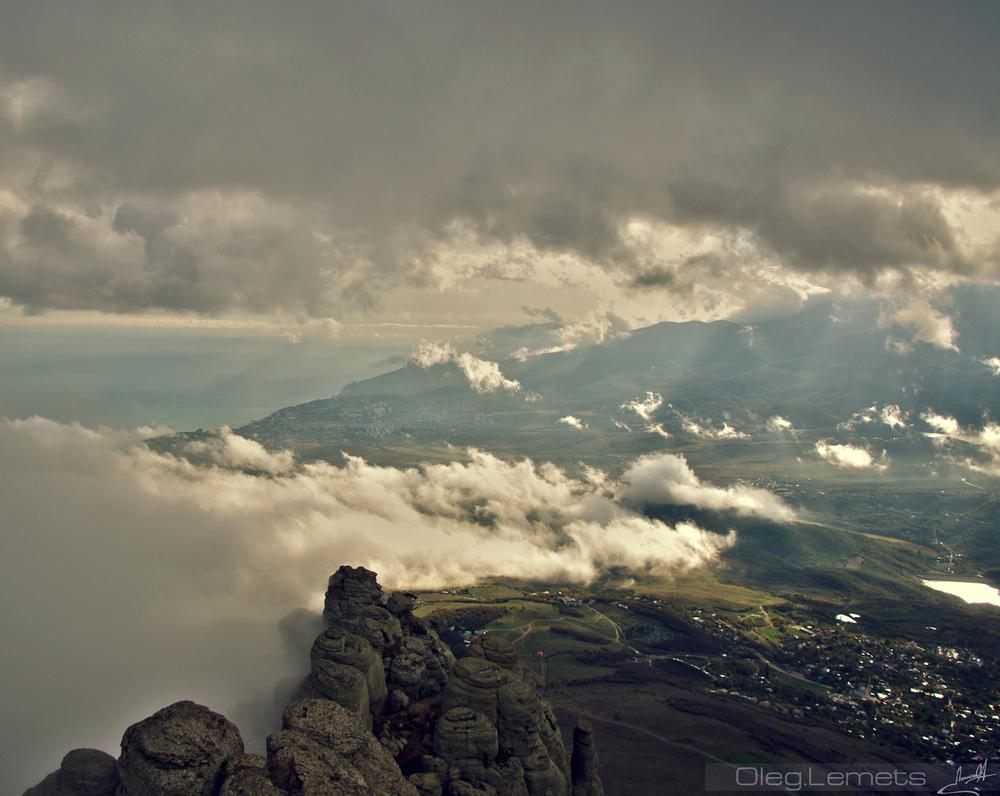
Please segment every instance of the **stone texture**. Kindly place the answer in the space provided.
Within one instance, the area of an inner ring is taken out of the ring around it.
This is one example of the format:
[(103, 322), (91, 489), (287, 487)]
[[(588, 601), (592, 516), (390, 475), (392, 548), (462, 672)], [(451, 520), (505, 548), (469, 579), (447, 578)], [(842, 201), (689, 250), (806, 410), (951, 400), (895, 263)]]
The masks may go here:
[(385, 607), (393, 614), (397, 616), (405, 616), (411, 614), (416, 604), (416, 596), (411, 593), (405, 592), (393, 592), (388, 595)]
[(125, 796), (214, 796), (221, 784), (224, 763), (230, 758), (243, 753), (243, 742), (237, 728), (224, 717), (200, 705), (186, 701), (171, 705), (127, 729), (121, 743), (122, 752), (118, 764), (121, 781), (120, 793)]
[(485, 716), (467, 707), (456, 707), (449, 710), (438, 720), (435, 730), (433, 745), (435, 755), (461, 771), (463, 775), (470, 776), (481, 781), (487, 769), (495, 762), (499, 750), (496, 726)]
[(42, 782), (26, 791), (24, 796), (115, 796), (119, 783), (118, 769), (116, 760), (104, 752), (93, 749), (75, 749), (66, 754), (59, 769), (46, 777)]
[(366, 639), (341, 627), (328, 627), (315, 639), (310, 652), (311, 660), (314, 667), (321, 660), (349, 666), (359, 671), (365, 679), (369, 696), (371, 713), (378, 716), (383, 712), (388, 692), (383, 662), (381, 657)]
[(224, 778), (222, 786), (219, 792), (219, 796), (283, 796), (284, 792), (278, 789), (270, 780), (267, 768), (267, 760), (260, 755), (244, 754), (229, 759), (224, 766)]
[(314, 664), (313, 668), (302, 689), (301, 697), (314, 697), (331, 700), (356, 714), (369, 730), (372, 726), (372, 717), (370, 708), (371, 700), (364, 675), (354, 667), (321, 659)]
[(282, 730), (269, 736), (267, 742), (269, 770), (272, 780), (287, 793), (347, 796), (375, 794), (397, 794), (401, 796), (418, 796), (415, 786), (404, 778), (397, 764), (354, 713), (329, 700), (306, 699), (292, 704), (284, 712)]
[(519, 668), (519, 659), (516, 651), (510, 643), (501, 637), (491, 634), (474, 637), (468, 648), (467, 656), (484, 658), (493, 662), (508, 670)]
[[(458, 707), (466, 707), (483, 716), (497, 729), (499, 753), (503, 759), (517, 760), (523, 772), (522, 784), (531, 796), (556, 795), (569, 793), (570, 774), (569, 762), (550, 707), (540, 699), (530, 673), (509, 659), (504, 644), (479, 646), (483, 656), (469, 656), (458, 661), (452, 671), (442, 697), (442, 710), (446, 712)], [(506, 668), (486, 657), (487, 653), (504, 660), (510, 668)]]
[(588, 721), (580, 719), (573, 732), (572, 771), (572, 796), (603, 796), (603, 788), (599, 773), (598, 758), (592, 732), (592, 727)]
[(483, 658), (467, 657), (459, 660), (453, 668), (442, 697), (442, 710), (446, 712), (453, 707), (468, 707), (476, 712), (484, 715), (492, 724), (496, 724), (497, 718), (499, 687), (504, 671), (494, 663)]
[[(366, 640), (382, 659), (387, 687), (401, 690), (412, 700), (424, 699), (440, 694), (455, 659), (450, 650), (427, 624), (411, 614), (416, 599), (412, 595), (398, 592), (386, 596), (370, 570), (343, 566), (330, 578), (324, 605), (324, 620), (328, 628), (350, 632)], [(373, 699), (379, 698), (378, 691), (372, 691)]]

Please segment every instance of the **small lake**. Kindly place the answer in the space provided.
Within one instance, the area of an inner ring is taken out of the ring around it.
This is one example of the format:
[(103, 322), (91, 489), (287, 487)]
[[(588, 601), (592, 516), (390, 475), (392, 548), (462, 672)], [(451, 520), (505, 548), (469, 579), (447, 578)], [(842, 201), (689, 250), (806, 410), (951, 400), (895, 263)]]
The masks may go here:
[(1000, 594), (997, 589), (989, 584), (981, 582), (933, 580), (923, 580), (922, 583), (926, 586), (933, 589), (957, 596), (968, 603), (985, 603), (1000, 606)]

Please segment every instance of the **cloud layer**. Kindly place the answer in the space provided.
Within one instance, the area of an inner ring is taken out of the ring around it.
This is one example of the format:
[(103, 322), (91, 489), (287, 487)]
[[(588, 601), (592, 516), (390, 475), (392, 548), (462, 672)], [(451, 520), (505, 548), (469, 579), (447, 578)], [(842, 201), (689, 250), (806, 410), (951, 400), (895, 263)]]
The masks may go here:
[[(482, 295), (501, 283), (517, 308), (541, 291), (558, 292), (573, 315), (639, 289), (658, 292), (641, 311), (650, 314), (665, 295), (684, 297), (688, 311), (764, 313), (799, 303), (810, 284), (873, 283), (886, 274), (996, 280), (998, 252), (992, 201), (1000, 185), (997, 151), (996, 4), (968, 2), (961, 13), (934, 3), (693, 5), (585, 2), (505, 5), (339, 4), (288, 11), (257, 0), (168, 7), (104, 0), (84, 7), (66, 0), (8, 2), (0, 37), (0, 294), (30, 308), (328, 314), (373, 310), (422, 295), (436, 310), (462, 303), (479, 312)], [(912, 312), (899, 318), (936, 346), (955, 343)], [(567, 297), (583, 282), (588, 296)]]
[(481, 394), (503, 391), (517, 393), (521, 391), (521, 385), (519, 381), (505, 377), (501, 371), (498, 363), (479, 358), (468, 352), (459, 353), (451, 344), (423, 340), (413, 356), (413, 361), (421, 367), (428, 368), (437, 365), (453, 363), (458, 366), (474, 391)]
[(732, 534), (712, 533), (688, 522), (670, 526), (642, 514), (641, 503), (689, 502), (707, 509), (789, 518), (792, 512), (762, 490), (714, 487), (699, 480), (680, 457), (643, 458), (618, 482), (593, 469), (576, 479), (554, 465), (504, 461), (482, 451), (469, 451), (467, 461), (403, 469), (375, 466), (351, 457), (340, 468), (323, 463), (299, 465), (285, 452), (271, 453), (223, 428), (216, 437), (191, 444), (192, 461), (155, 453), (142, 443), (155, 429), (119, 432), (36, 419), (0, 422), (0, 494), (5, 530), (0, 557), (0, 599), (18, 610), (4, 611), (0, 623), (6, 652), (0, 665), (4, 686), (0, 707), (6, 723), (0, 739), (6, 754), (4, 790), (16, 792), (54, 767), (67, 747), (92, 744), (114, 750), (121, 728), (174, 698), (191, 697), (227, 711), (248, 698), (268, 698), (275, 683), (298, 666), (281, 646), (275, 624), (287, 611), (303, 605), (318, 606), (327, 575), (343, 562), (368, 566), (390, 587), (469, 583), (491, 574), (585, 582), (612, 568), (667, 573), (710, 563), (735, 540)]

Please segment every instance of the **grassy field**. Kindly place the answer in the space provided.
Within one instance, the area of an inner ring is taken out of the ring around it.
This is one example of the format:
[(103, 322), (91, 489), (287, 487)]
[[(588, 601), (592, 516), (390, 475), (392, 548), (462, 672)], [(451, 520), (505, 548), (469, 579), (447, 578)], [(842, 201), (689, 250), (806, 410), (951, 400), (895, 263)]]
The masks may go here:
[(634, 587), (635, 591), (667, 599), (671, 601), (704, 607), (728, 610), (743, 610), (762, 606), (781, 605), (785, 601), (780, 597), (761, 590), (722, 581), (715, 575), (705, 570), (695, 573), (683, 573), (671, 576), (644, 576), (636, 581)]

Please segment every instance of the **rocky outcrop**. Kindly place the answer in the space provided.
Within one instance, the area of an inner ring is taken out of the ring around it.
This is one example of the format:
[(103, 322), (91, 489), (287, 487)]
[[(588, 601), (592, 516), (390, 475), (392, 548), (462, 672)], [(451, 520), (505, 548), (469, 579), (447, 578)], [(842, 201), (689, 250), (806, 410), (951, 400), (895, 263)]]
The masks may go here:
[(322, 661), (326, 661), (355, 668), (365, 680), (368, 693), (370, 710), (373, 715), (380, 715), (383, 711), (387, 694), (386, 678), (382, 659), (369, 642), (363, 638), (340, 627), (330, 627), (323, 631), (313, 643), (310, 655), (313, 666)]
[[(522, 781), (527, 793), (533, 796), (568, 793), (570, 779), (569, 762), (550, 707), (541, 700), (529, 672), (518, 664), (511, 645), (497, 638), (487, 644), (480, 644), (476, 654), (460, 660), (453, 669), (442, 698), (442, 710), (446, 712), (438, 722), (439, 728), (456, 709), (464, 708), (480, 716), (496, 729), (499, 755), (505, 760), (516, 760), (522, 771)], [(477, 772), (469, 772), (470, 776), (479, 776)], [(503, 661), (507, 668), (495, 661)]]
[[(575, 731), (572, 767), (549, 704), (540, 698), (535, 678), (509, 643), (494, 635), (477, 636), (459, 662), (427, 623), (413, 614), (417, 599), (406, 593), (384, 594), (371, 571), (343, 566), (330, 578), (323, 615), (324, 627), (310, 647), (311, 671), (283, 712), (281, 729), (267, 736), (266, 757), (245, 753), (239, 730), (224, 717), (192, 702), (179, 702), (130, 727), (123, 736), (119, 761), (97, 750), (73, 750), (58, 769), (25, 796), (460, 796), (603, 796), (591, 729), (582, 722)], [(312, 620), (304, 613), (286, 621), (281, 632), (299, 649)]]
[(573, 731), (573, 748), (571, 765), (572, 777), (572, 796), (603, 796), (604, 792), (598, 771), (598, 759), (590, 723), (581, 719)]
[(224, 763), (229, 759), (244, 752), (243, 741), (236, 727), (224, 717), (203, 706), (188, 701), (176, 703), (159, 711), (152, 716), (128, 728), (123, 737), (118, 765), (121, 782), (120, 790), (121, 796), (214, 796), (222, 784)]
[(106, 753), (95, 749), (75, 749), (66, 754), (59, 769), (46, 777), (42, 782), (26, 791), (24, 796), (115, 796), (119, 783), (118, 767), (115, 759)]
[(266, 758), (259, 755), (245, 754), (229, 759), (224, 766), (224, 779), (218, 796), (284, 796), (284, 791), (280, 790), (271, 782), (268, 772)]
[(319, 660), (314, 665), (300, 696), (305, 697), (315, 697), (331, 700), (356, 714), (361, 722), (370, 730), (373, 725), (369, 692), (365, 679), (361, 672), (351, 666), (340, 664), (327, 660)]
[[(382, 661), (386, 687), (403, 692), (411, 700), (425, 699), (439, 694), (454, 663), (454, 655), (430, 627), (411, 613), (416, 601), (413, 595), (397, 592), (387, 596), (378, 584), (374, 573), (366, 569), (343, 566), (330, 577), (325, 599), (323, 614), (328, 630), (349, 632), (367, 641)], [(385, 698), (385, 691), (373, 692), (373, 699)]]
[(294, 703), (285, 710), (282, 730), (267, 738), (268, 766), (272, 781), (285, 793), (348, 796), (368, 796), (372, 794), (398, 794), (402, 796), (417, 796), (416, 787), (404, 778), (396, 762), (352, 712), (331, 701), (311, 699)]

